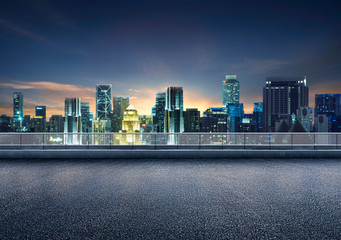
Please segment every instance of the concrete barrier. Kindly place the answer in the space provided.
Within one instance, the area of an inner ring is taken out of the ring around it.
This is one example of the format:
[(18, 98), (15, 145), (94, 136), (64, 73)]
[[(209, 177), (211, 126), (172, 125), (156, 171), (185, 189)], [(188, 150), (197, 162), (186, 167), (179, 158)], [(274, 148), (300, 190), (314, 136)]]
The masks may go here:
[(317, 150), (313, 151), (309, 150), (239, 150), (213, 149), (209, 150), (205, 149), (160, 149), (156, 150), (148, 149), (141, 150), (137, 149), (96, 149), (98, 150), (90, 149), (52, 149), (38, 150), (40, 149), (28, 150), (25, 149), (21, 150), (0, 150), (0, 159), (83, 159), (164, 159), (341, 159), (341, 150)]

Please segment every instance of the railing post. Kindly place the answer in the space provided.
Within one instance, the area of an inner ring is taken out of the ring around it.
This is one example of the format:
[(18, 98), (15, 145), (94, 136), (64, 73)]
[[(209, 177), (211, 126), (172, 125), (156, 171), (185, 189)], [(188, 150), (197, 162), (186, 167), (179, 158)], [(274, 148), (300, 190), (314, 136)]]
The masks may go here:
[(44, 149), (45, 142), (45, 133), (41, 134), (43, 135), (43, 151), (45, 148)]
[(201, 135), (200, 132), (198, 138), (199, 136), (199, 149), (201, 149)]
[(315, 151), (316, 147), (316, 133), (314, 133), (314, 144), (313, 148)]
[(269, 132), (268, 136), (268, 140), (269, 144), (268, 143), (269, 147), (269, 150), (271, 150), (271, 136)]
[(339, 134), (335, 133), (336, 141), (335, 140), (336, 144), (336, 149), (338, 149), (338, 135)]
[(246, 148), (245, 139), (245, 133), (243, 133), (243, 138), (244, 150)]
[(156, 133), (154, 133), (154, 149), (156, 149)]
[(293, 138), (293, 133), (291, 133), (291, 139), (292, 151), (294, 149)]
[(22, 133), (20, 133), (20, 141), (19, 139), (20, 143), (20, 149), (22, 149)]
[(90, 135), (91, 134), (87, 133), (87, 141), (88, 149), (89, 149)]

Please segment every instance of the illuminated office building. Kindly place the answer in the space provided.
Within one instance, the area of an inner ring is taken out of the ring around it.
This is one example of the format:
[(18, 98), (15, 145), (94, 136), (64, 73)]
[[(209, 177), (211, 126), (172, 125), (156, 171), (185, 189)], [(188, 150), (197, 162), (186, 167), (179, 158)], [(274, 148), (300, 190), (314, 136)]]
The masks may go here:
[[(139, 133), (140, 131), (140, 122), (138, 113), (134, 106), (130, 104), (125, 110), (122, 122), (122, 133)], [(138, 135), (133, 135), (129, 134), (127, 135), (122, 135), (122, 140), (121, 144), (139, 144), (140, 142), (140, 136)]]
[(253, 106), (253, 114), (252, 118), (256, 125), (256, 131), (258, 132), (262, 132), (263, 130), (263, 103), (261, 102), (255, 102)]
[[(40, 118), (36, 118), (39, 119), (40, 119), (41, 116), (42, 120), (38, 120), (41, 121), (41, 126), (39, 125), (37, 125), (39, 129), (39, 133), (40, 132), (45, 132), (46, 130), (46, 106), (36, 106), (35, 109), (35, 116)], [(34, 122), (37, 122), (37, 120), (34, 120)], [(45, 129), (42, 131), (41, 130), (41, 129)]]
[(184, 132), (183, 106), (183, 88), (181, 87), (167, 87), (166, 90), (165, 115), (164, 128), (164, 132), (174, 133), (179, 132)]
[(49, 120), (50, 124), (50, 132), (57, 132), (61, 133), (64, 132), (64, 120), (62, 116), (63, 115), (52, 115)]
[(90, 111), (89, 103), (87, 102), (81, 102), (81, 114), (82, 128), (82, 132), (84, 133), (88, 132), (92, 132), (92, 124), (90, 120), (90, 114), (89, 109)]
[(271, 132), (275, 131), (275, 124), (284, 120), (288, 123), (292, 125), (292, 117), (296, 112), (299, 107), (307, 107), (309, 104), (309, 89), (306, 82), (306, 77), (298, 78), (280, 78), (267, 78), (266, 85), (263, 89), (263, 127), (264, 131), (269, 131)]
[[(66, 98), (65, 101), (65, 114), (64, 129), (64, 133), (80, 133), (82, 132), (81, 111), (81, 99), (79, 98)], [(75, 135), (67, 135), (67, 139), (65, 139), (67, 143), (72, 143), (76, 144), (80, 142), (79, 136)]]
[(185, 112), (184, 110), (184, 131), (187, 132), (200, 132), (200, 110), (199, 112), (197, 108), (187, 108)]
[(15, 92), (13, 95), (13, 125), (14, 131), (21, 131), (23, 116), (23, 94), (20, 92)]
[(155, 115), (154, 117), (153, 115), (153, 123), (155, 127), (155, 132), (164, 132), (165, 114), (166, 92), (160, 92), (156, 94)]
[(111, 95), (112, 85), (110, 84), (97, 84), (96, 87), (96, 118), (101, 119), (110, 119), (111, 117)]
[(122, 122), (125, 110), (129, 105), (129, 97), (119, 96), (114, 96), (113, 99), (113, 105), (112, 124), (112, 131), (115, 132), (120, 132), (122, 129)]
[(227, 108), (223, 107), (212, 107), (203, 112), (203, 117), (200, 118), (201, 131), (204, 132), (227, 132), (228, 115)]
[(316, 94), (315, 97), (315, 118), (317, 118), (319, 114), (320, 115), (326, 115), (328, 119), (329, 125), (329, 131), (334, 132), (341, 132), (341, 94)]
[(225, 107), (229, 104), (239, 104), (239, 82), (236, 75), (226, 75), (226, 79), (223, 81), (222, 86), (222, 103), (223, 107)]
[(229, 132), (238, 132), (240, 131), (239, 126), (240, 128), (240, 123), (242, 123), (242, 119), (244, 118), (244, 108), (242, 103), (238, 104), (228, 104), (227, 108), (228, 116), (227, 127)]

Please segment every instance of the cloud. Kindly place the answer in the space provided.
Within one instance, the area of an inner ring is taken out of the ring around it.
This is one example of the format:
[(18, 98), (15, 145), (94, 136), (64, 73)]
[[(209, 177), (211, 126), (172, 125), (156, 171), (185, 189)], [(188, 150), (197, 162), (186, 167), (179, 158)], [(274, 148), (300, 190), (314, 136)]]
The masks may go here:
[(21, 35), (32, 39), (36, 41), (42, 42), (46, 42), (47, 40), (48, 39), (43, 36), (39, 35), (33, 32), (22, 28), (16, 25), (10, 21), (2, 19), (0, 19), (0, 26), (2, 26), (15, 32), (20, 34)]
[(244, 59), (241, 63), (237, 64), (234, 64), (230, 66), (231, 71), (244, 71), (250, 74), (263, 73), (280, 68), (280, 67), (293, 64), (293, 62), (284, 60), (272, 59), (260, 59), (250, 58), (248, 59)]
[(95, 92), (95, 89), (82, 87), (76, 85), (68, 84), (64, 84), (52, 82), (45, 81), (29, 82), (18, 81), (14, 81), (12, 82), (8, 82), (0, 83), (0, 86), (5, 87), (9, 87), (15, 89), (29, 89), (44, 90), (70, 92), (77, 92), (82, 91)]

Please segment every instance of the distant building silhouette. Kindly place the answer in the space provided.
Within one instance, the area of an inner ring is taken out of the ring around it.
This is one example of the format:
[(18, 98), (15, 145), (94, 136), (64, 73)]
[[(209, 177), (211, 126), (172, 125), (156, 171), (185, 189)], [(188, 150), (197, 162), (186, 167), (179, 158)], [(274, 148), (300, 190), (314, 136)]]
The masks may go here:
[(96, 118), (103, 119), (110, 119), (111, 117), (111, 113), (112, 109), (111, 105), (111, 97), (112, 85), (110, 84), (97, 84), (96, 87)]
[(253, 106), (253, 118), (252, 118), (256, 125), (256, 131), (258, 132), (262, 132), (263, 130), (263, 103), (261, 102), (255, 102)]
[(156, 95), (155, 112), (155, 116), (153, 116), (153, 123), (155, 127), (155, 132), (164, 132), (165, 116), (165, 111), (166, 97), (166, 93), (164, 92), (157, 92)]

